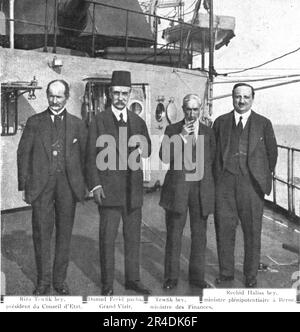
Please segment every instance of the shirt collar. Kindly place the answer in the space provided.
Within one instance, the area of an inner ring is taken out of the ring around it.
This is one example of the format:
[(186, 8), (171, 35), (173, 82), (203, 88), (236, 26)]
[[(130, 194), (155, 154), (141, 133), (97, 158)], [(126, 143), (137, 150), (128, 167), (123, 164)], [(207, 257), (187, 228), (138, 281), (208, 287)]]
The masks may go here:
[(123, 114), (123, 120), (126, 124), (127, 123), (128, 117), (127, 113), (127, 109), (126, 107), (122, 110), (120, 110), (116, 109), (112, 104), (111, 107), (113, 113), (119, 122), (120, 118), (120, 114)]
[(64, 108), (58, 112), (53, 111), (50, 106), (49, 108), (51, 117), (52, 116), (57, 116), (63, 113), (66, 109), (67, 108)]
[(242, 117), (242, 121), (244, 128), (252, 112), (251, 108), (250, 110), (243, 114), (241, 114), (234, 110), (234, 113), (235, 121), (236, 124), (237, 126), (240, 120), (240, 117)]

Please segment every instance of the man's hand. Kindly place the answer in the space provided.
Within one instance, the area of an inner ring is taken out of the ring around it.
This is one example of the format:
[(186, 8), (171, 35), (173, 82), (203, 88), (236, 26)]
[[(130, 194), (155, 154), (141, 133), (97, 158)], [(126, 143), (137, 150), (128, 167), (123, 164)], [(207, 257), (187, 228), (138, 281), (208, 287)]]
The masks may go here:
[(185, 137), (186, 137), (194, 133), (195, 130), (194, 125), (195, 121), (193, 121), (186, 123), (183, 127), (181, 133), (182, 136)]
[(102, 204), (102, 199), (105, 199), (106, 198), (104, 192), (103, 188), (101, 187), (98, 188), (93, 191), (94, 200), (96, 203), (97, 204), (101, 206)]

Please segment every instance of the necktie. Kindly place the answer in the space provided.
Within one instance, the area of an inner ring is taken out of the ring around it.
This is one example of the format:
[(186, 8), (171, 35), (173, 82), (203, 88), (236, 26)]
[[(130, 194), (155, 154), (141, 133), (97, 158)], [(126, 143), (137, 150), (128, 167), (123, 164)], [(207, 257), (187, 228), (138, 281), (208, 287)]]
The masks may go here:
[(126, 124), (123, 118), (123, 114), (121, 113), (120, 112), (120, 116), (119, 125), (121, 126), (125, 126)]
[(189, 136), (191, 140), (193, 146), (197, 145), (196, 144), (198, 133), (196, 133), (195, 126), (194, 124), (194, 129), (193, 131), (189, 133)]
[(192, 143), (194, 147), (196, 145), (197, 137), (196, 139), (196, 135), (194, 132), (192, 135)]
[(243, 125), (242, 121), (243, 117), (241, 115), (240, 118), (237, 128), (239, 136), (242, 134), (243, 130)]
[(55, 115), (54, 118), (54, 124), (57, 131), (59, 131), (61, 127), (62, 121), (62, 115)]

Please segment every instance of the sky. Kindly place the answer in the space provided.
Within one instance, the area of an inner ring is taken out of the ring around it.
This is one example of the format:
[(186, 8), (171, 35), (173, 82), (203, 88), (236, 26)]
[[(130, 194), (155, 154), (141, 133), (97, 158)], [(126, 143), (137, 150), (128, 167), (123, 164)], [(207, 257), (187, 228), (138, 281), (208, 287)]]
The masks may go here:
[[(214, 0), (214, 13), (218, 15), (231, 16), (236, 20), (235, 36), (228, 45), (215, 52), (215, 68), (219, 74), (255, 66), (294, 50), (300, 47), (300, 0)], [(300, 125), (300, 82), (257, 92), (253, 109), (270, 118), (274, 124), (291, 124)], [(221, 76), (215, 81), (226, 81), (251, 79), (275, 76), (300, 74), (300, 51), (291, 55), (262, 67), (258, 70), (253, 70), (240, 74), (231, 75), (226, 78)], [(231, 97), (214, 102), (214, 111), (213, 118), (232, 109)], [(232, 84), (217, 84), (214, 89), (214, 96), (231, 93)], [(283, 81), (276, 81), (256, 82), (252, 83), (255, 88)], [(185, 0), (185, 8), (189, 8), (195, 0)], [(286, 80), (300, 79), (300, 77)]]

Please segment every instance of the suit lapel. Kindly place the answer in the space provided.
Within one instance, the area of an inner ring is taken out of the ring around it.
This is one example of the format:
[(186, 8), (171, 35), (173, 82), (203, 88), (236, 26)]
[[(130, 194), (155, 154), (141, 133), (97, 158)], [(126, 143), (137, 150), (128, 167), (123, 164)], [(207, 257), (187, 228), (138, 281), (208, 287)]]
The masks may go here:
[[(178, 123), (176, 129), (175, 127), (175, 132), (174, 134), (176, 135), (180, 135), (182, 131), (183, 127), (185, 123), (185, 119), (184, 119)], [(180, 139), (182, 147), (182, 152), (184, 148), (184, 143), (182, 139)]]
[(127, 112), (128, 126), (129, 124), (128, 128), (130, 128), (130, 133), (131, 135), (135, 135), (138, 131), (138, 129), (136, 125), (137, 125), (137, 122), (135, 121), (133, 113), (127, 109)]
[(66, 157), (67, 159), (70, 153), (70, 149), (73, 143), (73, 139), (75, 138), (76, 134), (76, 129), (73, 118), (72, 118), (68, 112), (65, 113), (66, 119)]
[(249, 155), (251, 155), (255, 148), (258, 142), (259, 142), (261, 130), (260, 127), (261, 127), (261, 123), (258, 118), (256, 113), (252, 111), (252, 113), (249, 118), (250, 122), (249, 135)]
[(108, 108), (107, 108), (105, 112), (104, 123), (104, 133), (113, 137), (114, 137), (116, 145), (116, 150), (119, 155), (119, 129), (115, 121), (115, 116), (112, 111), (110, 107)]
[(199, 123), (198, 136), (199, 136), (203, 135), (204, 139), (204, 143), (206, 143), (207, 137), (206, 133), (206, 129), (205, 125), (203, 125), (200, 121)]
[(179, 122), (177, 127), (176, 130), (176, 134), (180, 134), (185, 123), (185, 119), (183, 119), (183, 120)]
[(40, 136), (43, 142), (46, 153), (50, 161), (51, 157), (51, 143), (52, 145), (51, 138), (52, 140), (51, 129), (53, 124), (52, 123), (51, 117), (47, 109), (46, 111), (44, 111), (40, 120), (40, 124), (39, 129)]
[(232, 110), (232, 112), (228, 114), (221, 127), (221, 141), (222, 149), (223, 161), (225, 161), (227, 157), (230, 147), (230, 143), (232, 131), (232, 126), (234, 118), (234, 113)]
[(117, 127), (115, 124), (114, 115), (110, 107), (105, 112), (104, 125), (105, 133), (111, 135), (118, 141), (118, 136), (119, 136)]

